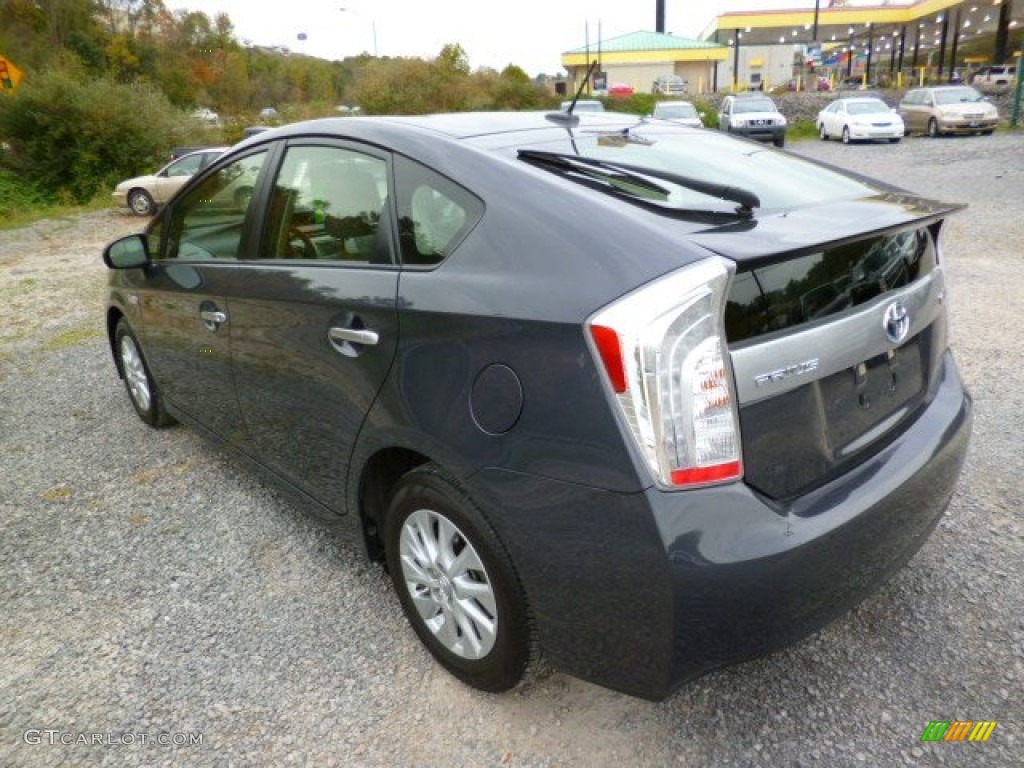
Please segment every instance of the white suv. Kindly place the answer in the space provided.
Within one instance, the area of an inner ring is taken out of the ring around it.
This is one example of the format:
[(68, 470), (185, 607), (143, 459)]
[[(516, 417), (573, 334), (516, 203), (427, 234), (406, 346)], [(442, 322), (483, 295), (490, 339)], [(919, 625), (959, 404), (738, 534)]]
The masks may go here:
[(976, 87), (991, 89), (1002, 89), (1010, 87), (1015, 83), (1017, 67), (1014, 63), (1002, 65), (982, 67), (973, 77), (970, 83)]

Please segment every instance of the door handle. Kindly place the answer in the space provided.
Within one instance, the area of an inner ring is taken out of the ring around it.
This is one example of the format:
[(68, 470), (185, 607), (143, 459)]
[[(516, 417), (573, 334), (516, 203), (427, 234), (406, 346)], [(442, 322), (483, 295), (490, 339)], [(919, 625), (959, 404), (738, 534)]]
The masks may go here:
[(329, 337), (333, 342), (343, 343), (347, 342), (370, 346), (378, 344), (379, 340), (379, 335), (376, 331), (365, 329), (358, 329), (339, 327), (331, 327), (329, 330)]
[(200, 310), (200, 316), (206, 329), (212, 332), (217, 331), (220, 325), (227, 321), (227, 315), (223, 311), (217, 310)]

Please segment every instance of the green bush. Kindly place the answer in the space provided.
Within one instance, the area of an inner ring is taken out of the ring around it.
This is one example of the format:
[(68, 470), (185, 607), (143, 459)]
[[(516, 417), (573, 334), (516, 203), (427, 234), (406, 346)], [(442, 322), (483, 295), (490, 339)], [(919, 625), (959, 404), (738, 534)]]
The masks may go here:
[(86, 80), (58, 71), (36, 76), (22, 84), (17, 97), (0, 100), (0, 137), (9, 147), (0, 156), (2, 166), (30, 181), (39, 191), (55, 200), (87, 202), (101, 190), (126, 177), (135, 175), (166, 162), (169, 148), (175, 144), (182, 117), (160, 92), (145, 85), (125, 85), (106, 80)]
[(0, 168), (0, 221), (7, 221), (24, 211), (36, 209), (47, 203), (46, 196), (29, 181), (20, 177), (9, 171)]

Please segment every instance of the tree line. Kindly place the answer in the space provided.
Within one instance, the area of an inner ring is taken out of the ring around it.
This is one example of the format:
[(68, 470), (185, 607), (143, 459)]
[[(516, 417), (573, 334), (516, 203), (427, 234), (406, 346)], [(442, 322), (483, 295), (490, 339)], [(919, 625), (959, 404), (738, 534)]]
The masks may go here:
[[(273, 106), (288, 120), (335, 114), (337, 105), (357, 105), (364, 114), (409, 114), (480, 109), (525, 109), (551, 106), (552, 97), (515, 64), (501, 70), (471, 70), (465, 53), (457, 43), (446, 45), (435, 59), (355, 57), (335, 61), (242, 45), (227, 14), (210, 17), (199, 11), (170, 11), (161, 0), (0, 0), (0, 54), (16, 64), (25, 75), (16, 95), (0, 94), (0, 214), (11, 184), (31, 187), (31, 195), (82, 203), (121, 178), (150, 170), (165, 160), (172, 145), (196, 143), (234, 143), (261, 108)], [(226, 119), (219, 125), (203, 125), (189, 116), (199, 106), (212, 108)]]

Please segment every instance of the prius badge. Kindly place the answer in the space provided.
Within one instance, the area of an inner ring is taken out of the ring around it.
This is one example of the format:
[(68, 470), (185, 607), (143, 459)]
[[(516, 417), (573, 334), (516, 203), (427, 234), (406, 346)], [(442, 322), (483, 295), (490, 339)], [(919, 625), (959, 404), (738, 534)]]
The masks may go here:
[(901, 301), (897, 300), (887, 307), (883, 316), (883, 326), (887, 337), (893, 344), (900, 344), (906, 337), (910, 328), (910, 314), (906, 307)]

